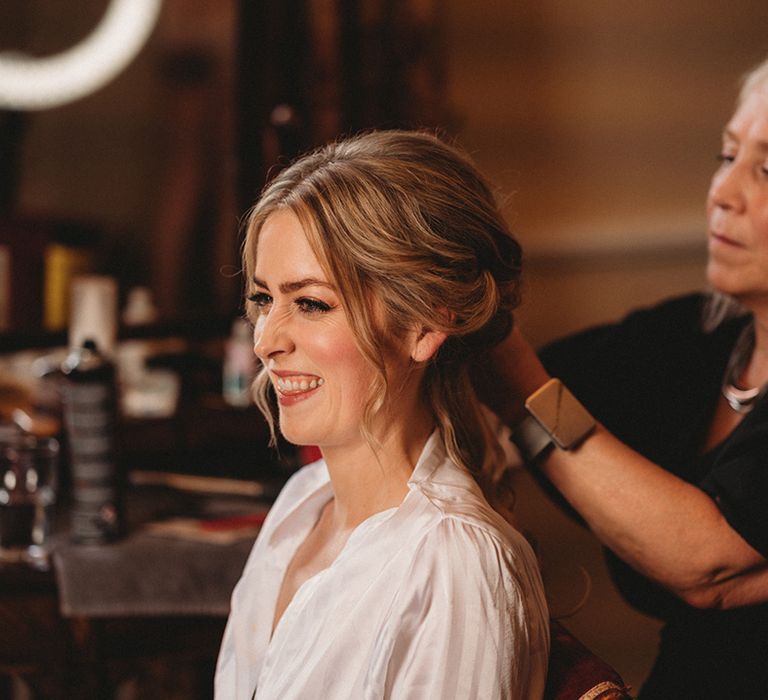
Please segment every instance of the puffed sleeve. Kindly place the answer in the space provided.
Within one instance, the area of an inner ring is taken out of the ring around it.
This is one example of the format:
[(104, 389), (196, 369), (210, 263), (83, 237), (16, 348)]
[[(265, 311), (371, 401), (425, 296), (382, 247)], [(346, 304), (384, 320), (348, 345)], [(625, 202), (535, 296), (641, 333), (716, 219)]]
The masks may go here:
[(522, 537), (511, 545), (484, 528), (453, 519), (445, 519), (425, 536), (413, 560), (407, 582), (395, 597), (373, 655), (366, 697), (422, 700), (428, 698), (467, 700), (471, 698), (528, 700), (541, 697), (545, 681), (548, 646), (548, 616), (538, 569), (532, 552)]

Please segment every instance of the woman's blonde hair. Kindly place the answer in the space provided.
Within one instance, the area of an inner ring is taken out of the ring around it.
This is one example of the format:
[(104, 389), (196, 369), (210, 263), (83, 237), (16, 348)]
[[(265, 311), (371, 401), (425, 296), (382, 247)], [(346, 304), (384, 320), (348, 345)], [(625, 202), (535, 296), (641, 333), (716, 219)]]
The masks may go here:
[[(371, 421), (383, 404), (389, 388), (384, 364), (384, 348), (405, 328), (421, 328), (445, 332), (448, 337), (426, 369), (423, 389), (451, 460), (471, 471), (487, 491), (499, 465), (500, 449), (471, 385), (468, 368), (473, 359), (502, 339), (512, 328), (512, 311), (519, 299), (521, 248), (507, 228), (489, 188), (466, 154), (427, 132), (374, 131), (327, 145), (299, 159), (273, 179), (249, 214), (243, 248), (247, 293), (251, 292), (259, 233), (267, 218), (278, 209), (287, 208), (297, 216), (321, 265), (336, 285), (360, 351), (378, 372), (365, 408), (364, 433), (372, 444)], [(254, 385), (257, 403), (273, 426), (270, 381), (263, 370)]]

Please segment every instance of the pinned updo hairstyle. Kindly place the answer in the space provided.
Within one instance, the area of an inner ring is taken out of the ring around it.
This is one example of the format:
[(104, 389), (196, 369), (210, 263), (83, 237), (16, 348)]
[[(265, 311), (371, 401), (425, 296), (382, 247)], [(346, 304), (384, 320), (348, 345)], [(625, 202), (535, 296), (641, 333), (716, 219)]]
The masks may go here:
[[(375, 442), (369, 428), (389, 389), (383, 350), (403, 329), (418, 327), (445, 332), (448, 337), (427, 367), (423, 389), (451, 460), (471, 471), (485, 489), (499, 466), (500, 449), (470, 382), (468, 366), (511, 331), (513, 309), (519, 301), (521, 248), (507, 228), (489, 188), (466, 154), (429, 133), (391, 130), (371, 132), (327, 145), (297, 160), (269, 183), (248, 216), (243, 252), (247, 294), (251, 293), (258, 237), (266, 219), (277, 210), (287, 208), (297, 216), (319, 261), (337, 288), (361, 353), (378, 372), (365, 406), (364, 431), (370, 442)], [(262, 369), (254, 388), (258, 404), (272, 426), (269, 376)]]

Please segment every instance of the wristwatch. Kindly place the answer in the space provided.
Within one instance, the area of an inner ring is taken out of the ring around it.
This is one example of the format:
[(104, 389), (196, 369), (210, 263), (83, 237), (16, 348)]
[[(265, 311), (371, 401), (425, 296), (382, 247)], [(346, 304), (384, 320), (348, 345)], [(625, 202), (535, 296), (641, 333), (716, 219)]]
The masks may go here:
[(546, 449), (553, 445), (563, 450), (569, 450), (578, 446), (593, 430), (596, 424), (593, 417), (559, 379), (551, 379), (526, 399), (525, 406), (528, 414), (514, 430), (511, 439), (527, 461), (532, 461), (541, 456)]

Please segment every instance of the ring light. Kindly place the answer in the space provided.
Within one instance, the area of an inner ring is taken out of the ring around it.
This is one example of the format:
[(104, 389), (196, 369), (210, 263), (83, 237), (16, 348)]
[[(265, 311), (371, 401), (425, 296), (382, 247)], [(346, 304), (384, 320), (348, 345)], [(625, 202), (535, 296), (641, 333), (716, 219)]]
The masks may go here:
[(10, 52), (0, 53), (0, 109), (21, 110), (40, 110), (59, 106), (76, 100), (98, 90), (119, 74), (140, 51), (156, 23), (162, 0), (111, 0), (101, 21), (89, 36), (68, 50), (52, 56), (37, 58)]

